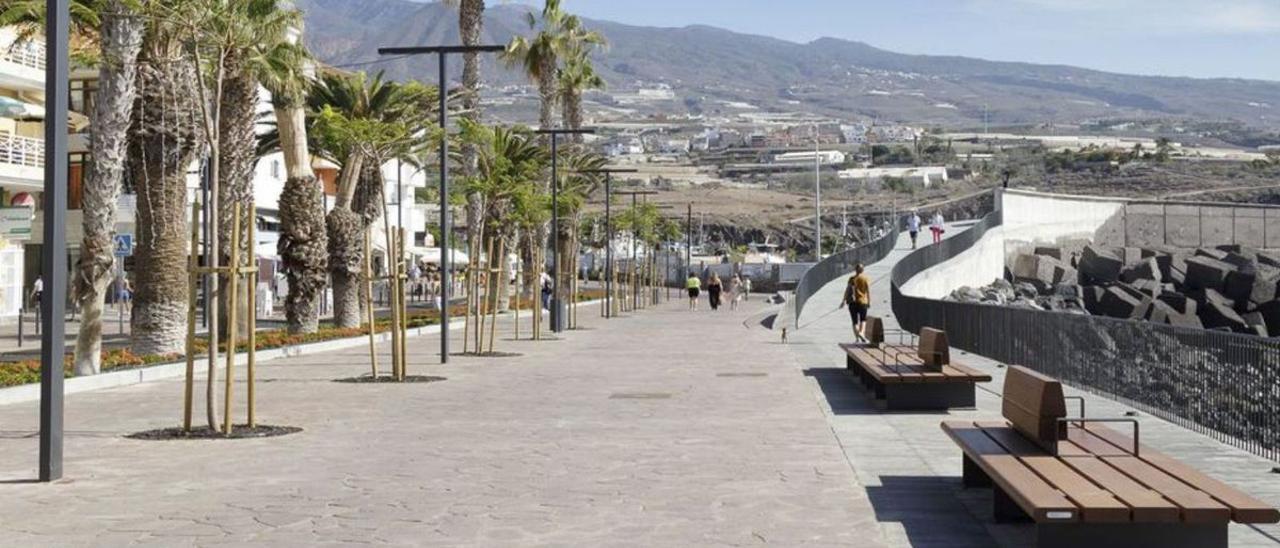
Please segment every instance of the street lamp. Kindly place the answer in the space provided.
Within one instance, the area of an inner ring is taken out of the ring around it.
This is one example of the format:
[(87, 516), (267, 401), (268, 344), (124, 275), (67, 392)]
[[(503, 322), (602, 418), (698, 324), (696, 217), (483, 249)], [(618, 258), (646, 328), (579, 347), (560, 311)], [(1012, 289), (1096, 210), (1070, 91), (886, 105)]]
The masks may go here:
[(550, 135), (551, 145), (551, 170), (552, 208), (553, 212), (551, 238), (553, 279), (550, 318), (552, 332), (557, 333), (564, 332), (566, 312), (560, 287), (564, 277), (561, 271), (562, 260), (558, 243), (559, 237), (558, 178), (558, 136), (563, 135), (595, 134), (595, 129), (544, 128), (535, 130), (535, 134)]
[[(440, 196), (441, 302), (440, 310), (441, 332), (441, 363), (448, 363), (449, 355), (449, 319), (450, 297), (450, 243), (451, 236), (450, 215), (448, 203), (449, 192), (448, 183), (448, 143), (447, 134), (441, 140), (439, 153), (440, 159)], [(506, 49), (504, 45), (484, 45), (472, 46), (461, 45), (457, 46), (433, 46), (387, 47), (377, 49), (380, 55), (403, 55), (436, 54), (438, 58), (439, 78), (438, 82), (439, 108), (439, 125), (442, 133), (446, 133), (448, 120), (446, 80), (446, 61), (448, 55), (485, 52), (500, 52)]]
[[(654, 190), (626, 190), (615, 192), (620, 195), (630, 195), (632, 200), (632, 214), (635, 215), (637, 206), (637, 197), (643, 195), (651, 195), (659, 193)], [(631, 266), (635, 270), (637, 258), (636, 238), (637, 234), (633, 226), (631, 237)], [(632, 310), (639, 309), (639, 288), (633, 279), (632, 282), (633, 288), (632, 301)]]
[(613, 228), (611, 216), (611, 204), (612, 192), (611, 183), (613, 174), (622, 174), (637, 173), (638, 169), (620, 168), (602, 168), (581, 171), (578, 173), (589, 174), (603, 174), (605, 178), (605, 197), (606, 231), (607, 238), (606, 245), (606, 260), (605, 281), (606, 291), (605, 295), (606, 305), (606, 318), (613, 318), (612, 295), (613, 285)]
[(47, 0), (46, 5), (46, 46), (45, 97), (49, 98), (44, 124), (45, 137), (43, 253), (41, 263), (46, 289), (40, 303), (43, 324), (40, 356), (41, 360), (39, 457), (39, 482), (50, 482), (62, 478), (63, 450), (63, 368), (67, 264), (66, 239), (68, 136), (68, 101), (61, 99), (68, 96), (69, 66), (69, 13), (68, 0)]

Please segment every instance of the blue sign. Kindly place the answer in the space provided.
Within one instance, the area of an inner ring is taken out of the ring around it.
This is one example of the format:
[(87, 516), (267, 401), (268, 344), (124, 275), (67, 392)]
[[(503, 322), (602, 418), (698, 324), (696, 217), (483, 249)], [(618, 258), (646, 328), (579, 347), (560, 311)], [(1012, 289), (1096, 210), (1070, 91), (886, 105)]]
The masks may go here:
[(114, 250), (114, 255), (118, 257), (125, 257), (133, 255), (133, 234), (117, 234), (114, 238), (115, 249)]

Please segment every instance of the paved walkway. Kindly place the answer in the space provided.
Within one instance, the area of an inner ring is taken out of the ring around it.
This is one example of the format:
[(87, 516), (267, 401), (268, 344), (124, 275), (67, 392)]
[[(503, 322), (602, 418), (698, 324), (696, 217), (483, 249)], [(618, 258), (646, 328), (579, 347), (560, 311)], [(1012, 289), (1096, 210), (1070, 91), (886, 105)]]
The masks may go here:
[[(68, 397), (66, 480), (48, 486), (28, 482), (35, 475), (37, 407), (33, 404), (0, 405), (0, 546), (392, 545), (427, 546), (1026, 546), (1031, 527), (991, 525), (989, 491), (959, 489), (960, 455), (937, 426), (948, 414), (881, 413), (845, 375), (835, 342), (848, 339), (848, 314), (834, 309), (842, 281), (822, 289), (786, 345), (758, 322), (779, 307), (754, 301), (737, 311), (687, 311), (679, 301), (604, 321), (590, 307), (582, 311), (584, 329), (544, 342), (510, 341), (509, 320), (502, 320), (499, 350), (521, 354), (510, 358), (459, 358), (439, 366), (434, 336), (410, 340), (410, 374), (445, 376), (447, 382), (407, 385), (334, 384), (335, 379), (363, 374), (368, 368), (366, 348), (268, 362), (260, 371), (260, 421), (305, 428), (301, 434), (266, 440), (147, 442), (123, 438), (126, 433), (178, 424), (182, 384), (166, 380)], [(1270, 463), (1144, 416), (1143, 440), (1280, 505), (1280, 477), (1268, 473)], [(876, 313), (886, 313), (888, 264), (907, 253), (899, 248), (886, 262), (872, 266)], [(1233, 546), (1270, 546), (1280, 531), (1232, 527)], [(979, 410), (952, 413), (960, 417), (998, 417), (996, 395), (979, 392)], [(1090, 397), (1089, 410), (1112, 415), (1123, 409)], [(973, 356), (960, 356), (1000, 377), (997, 365)]]
[[(993, 375), (993, 382), (977, 392), (977, 409), (933, 413), (877, 411), (861, 387), (844, 374), (844, 356), (835, 343), (853, 340), (848, 312), (834, 309), (842, 296), (844, 280), (836, 280), (813, 296), (800, 320), (801, 329), (790, 335), (789, 351), (815, 383), (814, 392), (822, 404), (830, 429), (845, 452), (846, 462), (869, 497), (885, 542), (894, 546), (929, 547), (1022, 547), (1034, 544), (1032, 526), (993, 524), (990, 489), (963, 490), (959, 481), (961, 466), (960, 451), (938, 427), (942, 420), (971, 418), (989, 420), (1000, 418), (1000, 396), (1004, 369), (994, 361), (962, 352), (952, 356)], [(1143, 443), (1176, 457), (1272, 504), (1280, 506), (1280, 474), (1270, 473), (1274, 463), (1141, 413)], [(904, 235), (896, 250), (885, 260), (867, 268), (874, 281), (872, 314), (884, 317), (886, 330), (899, 329), (889, 304), (891, 266), (911, 251)], [(1232, 524), (1230, 529), (1231, 547), (1280, 546), (1280, 526), (1254, 527)], [(1130, 408), (1068, 388), (1067, 394), (1086, 397), (1090, 416), (1121, 416)]]
[(366, 372), (366, 348), (271, 362), (262, 367), (259, 399), (262, 422), (305, 427), (304, 433), (270, 440), (151, 442), (123, 439), (122, 434), (178, 424), (182, 384), (170, 380), (68, 397), (66, 481), (51, 485), (16, 483), (34, 476), (36, 405), (0, 406), (0, 482), (0, 544), (71, 546), (141, 544), (173, 546), (257, 543), (274, 546), (375, 544), (457, 546), (700, 546), (773, 544), (783, 546), (879, 546), (875, 513), (832, 435), (807, 378), (789, 365), (788, 352), (771, 331), (752, 326), (766, 306), (757, 299), (738, 311), (688, 312), (677, 302), (605, 322), (586, 308), (582, 324), (593, 328), (541, 343), (501, 341), (499, 349), (523, 355), (504, 359), (455, 358), (449, 366), (438, 366), (433, 336), (412, 340), (410, 373), (446, 376), (447, 382), (401, 386), (339, 384), (330, 381)]

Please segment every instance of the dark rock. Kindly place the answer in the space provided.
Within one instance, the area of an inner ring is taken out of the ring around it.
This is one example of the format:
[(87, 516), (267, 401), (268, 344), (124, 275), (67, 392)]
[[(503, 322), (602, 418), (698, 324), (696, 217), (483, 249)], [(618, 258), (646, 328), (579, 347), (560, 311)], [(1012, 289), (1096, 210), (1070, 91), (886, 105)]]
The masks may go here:
[(1095, 246), (1086, 246), (1083, 251), (1079, 263), (1080, 273), (1088, 280), (1094, 283), (1107, 283), (1117, 281), (1124, 264), (1118, 255), (1106, 249)]
[(1253, 270), (1256, 264), (1255, 260), (1243, 255), (1235, 253), (1229, 253), (1222, 260), (1227, 263), (1232, 265), (1241, 270)]
[(1274, 267), (1280, 267), (1280, 254), (1276, 254), (1269, 252), (1260, 251), (1256, 253), (1256, 262)]
[(1225, 299), (1216, 298), (1211, 294), (1199, 312), (1199, 316), (1205, 327), (1210, 328), (1224, 328), (1241, 333), (1252, 332), (1248, 324), (1232, 307), (1229, 301)]
[(1100, 286), (1081, 286), (1083, 297), (1083, 301), (1086, 310), (1093, 314), (1101, 315), (1101, 301), (1102, 297), (1105, 292), (1105, 288)]
[(1050, 257), (1061, 262), (1063, 259), (1063, 252), (1060, 247), (1038, 246), (1034, 248), (1034, 255), (1045, 256)]
[(1132, 283), (1138, 280), (1152, 280), (1158, 282), (1163, 281), (1163, 275), (1157, 260), (1153, 257), (1148, 257), (1131, 266), (1124, 269), (1121, 274), (1121, 280), (1127, 283)]
[(1248, 326), (1256, 332), (1260, 330), (1261, 332), (1261, 336), (1266, 337), (1268, 331), (1265, 317), (1258, 311), (1247, 313), (1242, 315), (1242, 317)]
[(1129, 286), (1137, 290), (1145, 297), (1156, 298), (1163, 294), (1165, 290), (1164, 285), (1156, 281), (1147, 279), (1140, 279)]
[(1105, 290), (1098, 304), (1099, 312), (1103, 315), (1118, 318), (1131, 318), (1142, 302), (1140, 298), (1135, 297), (1120, 286), (1112, 286)]
[[(1238, 269), (1229, 272), (1223, 285), (1222, 293), (1226, 296), (1238, 302), (1247, 302), (1251, 300), (1256, 280), (1256, 271), (1252, 269)], [(1274, 289), (1273, 287), (1271, 298), (1265, 300), (1272, 300), (1274, 297)]]
[(1227, 275), (1234, 270), (1233, 266), (1220, 260), (1205, 256), (1196, 256), (1186, 260), (1186, 286), (1192, 289), (1211, 289), (1220, 290), (1224, 287)]
[(1148, 294), (1136, 287), (1128, 284), (1119, 283), (1112, 286), (1127, 293), (1135, 299), (1140, 301), (1144, 298), (1148, 296)]
[(1158, 300), (1168, 305), (1175, 313), (1195, 315), (1198, 302), (1184, 294), (1173, 292), (1163, 292), (1158, 298)]
[(1262, 304), (1254, 312), (1262, 317), (1264, 323), (1267, 327), (1269, 333), (1280, 335), (1280, 301), (1273, 301)]
[(1194, 251), (1195, 256), (1213, 258), (1211, 259), (1222, 260), (1228, 255), (1228, 252), (1216, 249), (1208, 248), (1199, 248)]

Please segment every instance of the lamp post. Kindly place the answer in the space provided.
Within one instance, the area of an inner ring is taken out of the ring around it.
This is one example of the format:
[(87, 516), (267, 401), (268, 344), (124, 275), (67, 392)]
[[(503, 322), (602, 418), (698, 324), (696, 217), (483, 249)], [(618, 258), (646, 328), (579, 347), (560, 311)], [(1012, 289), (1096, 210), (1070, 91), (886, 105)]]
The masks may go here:
[(49, 98), (44, 124), (45, 136), (44, 197), (43, 252), (41, 260), (42, 271), (46, 278), (44, 295), (40, 303), (43, 325), (40, 357), (41, 361), (39, 458), (39, 481), (48, 482), (62, 478), (63, 448), (63, 361), (65, 350), (64, 329), (67, 282), (66, 231), (68, 142), (67, 138), (68, 102), (62, 98), (68, 97), (69, 0), (47, 0), (46, 5), (46, 50), (45, 97)]
[(562, 260), (560, 256), (559, 237), (558, 176), (558, 136), (563, 135), (595, 134), (595, 129), (543, 128), (534, 131), (535, 133), (550, 136), (551, 146), (551, 160), (552, 216), (551, 244), (552, 248), (552, 268), (553, 276), (551, 306), (550, 316), (552, 332), (557, 333), (563, 332), (565, 328), (566, 312), (561, 290), (564, 275), (561, 271)]
[[(637, 206), (637, 197), (643, 195), (648, 195), (657, 194), (657, 191), (651, 190), (628, 190), (615, 192), (620, 195), (630, 195), (632, 200), (632, 213), (634, 218)], [(637, 254), (636, 240), (637, 234), (633, 226), (631, 236), (631, 263), (633, 270), (636, 268)], [(633, 279), (632, 307), (632, 311), (638, 309), (640, 301), (639, 296), (639, 288)]]
[(613, 318), (612, 296), (613, 284), (613, 228), (611, 216), (612, 180), (612, 174), (638, 173), (638, 169), (620, 168), (602, 168), (600, 169), (585, 170), (578, 172), (585, 174), (604, 174), (605, 180), (606, 248), (605, 283), (606, 291), (605, 295), (606, 307), (606, 318)]
[[(440, 318), (441, 324), (441, 363), (448, 363), (449, 355), (449, 319), (450, 297), (451, 230), (448, 200), (449, 195), (448, 178), (448, 138), (442, 138), (439, 151), (440, 161), (440, 202), (441, 296)], [(406, 55), (436, 54), (438, 59), (439, 126), (443, 134), (447, 131), (448, 114), (447, 103), (447, 57), (452, 54), (458, 54), (505, 51), (505, 45), (481, 45), (475, 46), (457, 45), (447, 46), (384, 47), (378, 49), (379, 55)]]

